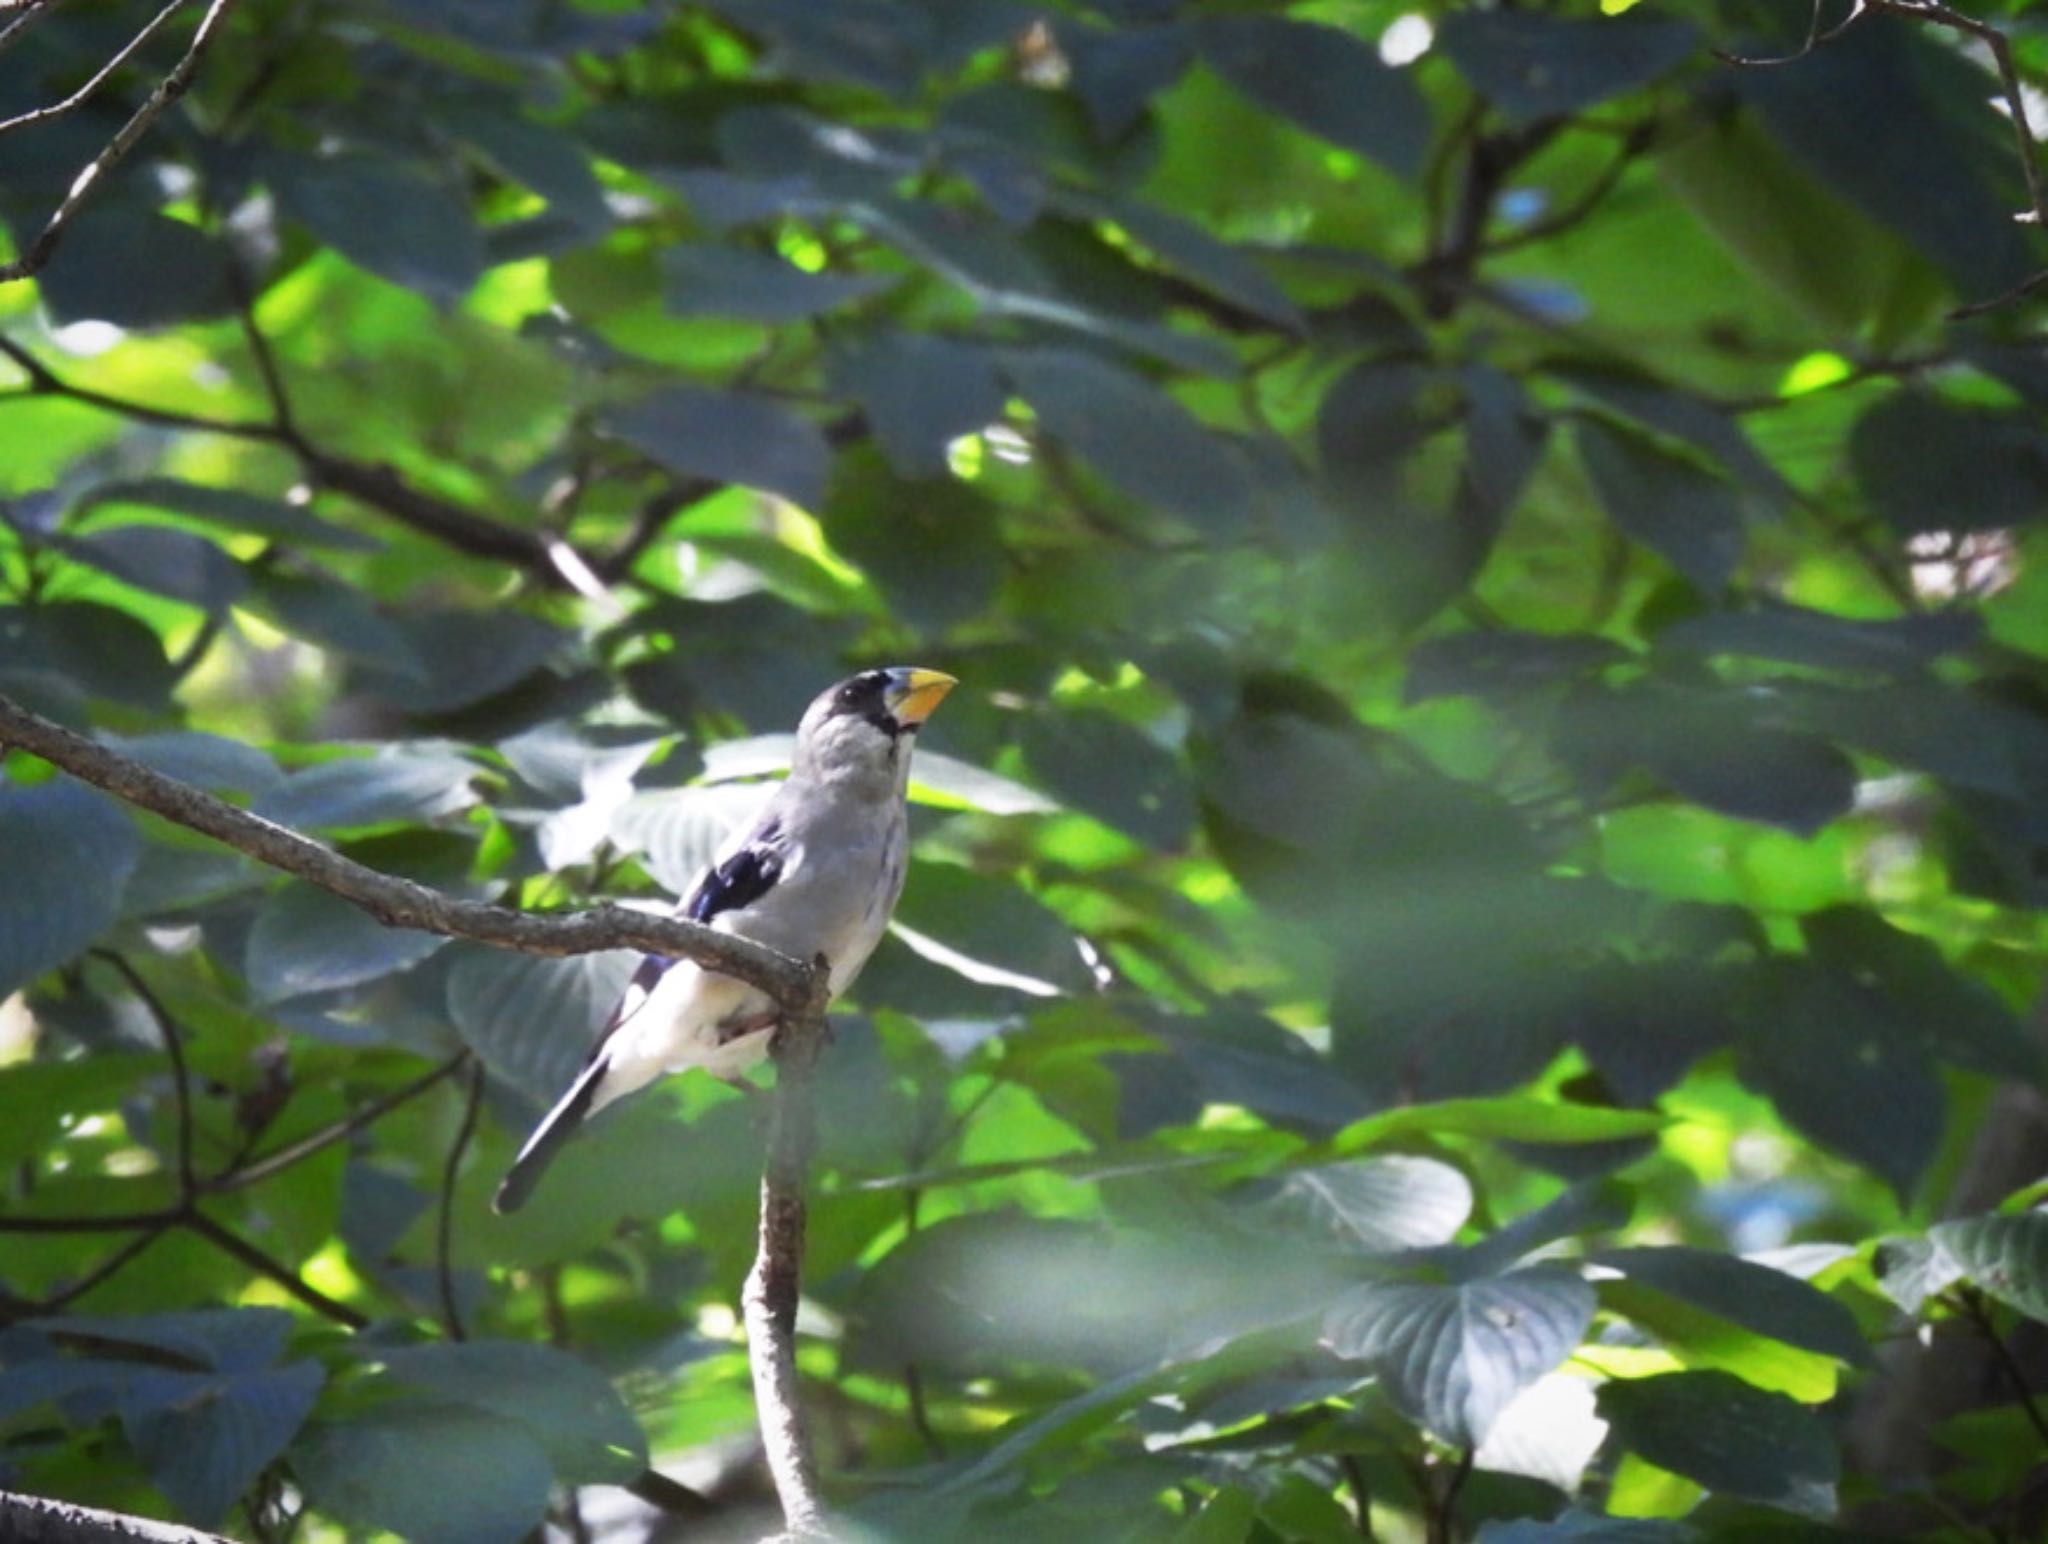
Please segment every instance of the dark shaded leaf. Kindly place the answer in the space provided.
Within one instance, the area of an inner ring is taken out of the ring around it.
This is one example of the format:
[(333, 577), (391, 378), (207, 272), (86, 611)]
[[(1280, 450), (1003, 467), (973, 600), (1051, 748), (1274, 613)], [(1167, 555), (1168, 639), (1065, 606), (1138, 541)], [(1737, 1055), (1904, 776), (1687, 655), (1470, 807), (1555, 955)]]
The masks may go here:
[(1802, 963), (1780, 962), (1751, 997), (1741, 1045), (1740, 1068), (1744, 1081), (1771, 1098), (1784, 1118), (1806, 1135), (1866, 1166), (1886, 1180), (1903, 1199), (1908, 1197), (1938, 1146), (1945, 1121), (1943, 1089), (1921, 1035), (1877, 989), (1837, 971)]
[(467, 203), (445, 183), (396, 159), (362, 154), (324, 158), (273, 152), (264, 156), (264, 174), (282, 212), (363, 269), (418, 292), (440, 306), (451, 306), (466, 294), (484, 269), (484, 243)]
[(1172, 85), (1186, 69), (1190, 57), (1188, 39), (1175, 27), (1126, 27), (1110, 30), (1088, 28), (1062, 18), (1056, 33), (1071, 65), (1071, 89), (1082, 99), (1097, 134), (1105, 140), (1119, 139), (1138, 123), (1155, 95)]
[(907, 477), (940, 477), (948, 471), (947, 447), (953, 440), (999, 421), (1006, 397), (989, 351), (973, 343), (912, 332), (892, 331), (871, 336), (834, 359), (834, 379), (859, 402), (882, 449), (898, 472)]
[(394, 623), (421, 672), (417, 675), (365, 665), (361, 672), (366, 684), (412, 715), (437, 715), (472, 706), (521, 682), (567, 650), (572, 635), (538, 618), (518, 611), (438, 610), (400, 619)]
[(235, 306), (222, 244), (196, 226), (152, 211), (112, 202), (85, 210), (70, 226), (60, 247), (36, 283), (53, 320), (61, 324), (90, 320), (133, 329), (147, 329), (230, 314)]
[(1028, 717), (1023, 728), (1022, 747), (1030, 774), (1066, 806), (1090, 814), (1156, 848), (1174, 849), (1185, 843), (1193, 831), (1195, 808), (1192, 783), (1182, 759), (1121, 718), (1099, 710), (1051, 708)]
[(1208, 428), (1160, 388), (1105, 360), (1075, 350), (1049, 349), (1007, 351), (1002, 362), (1019, 395), (1029, 401), (1051, 433), (1130, 498), (1175, 513), (1207, 536), (1227, 538), (1240, 534), (1250, 514), (1250, 482), (1243, 460), (1222, 434)]
[(240, 1371), (228, 1377), (153, 1369), (131, 1379), (119, 1402), (127, 1439), (157, 1485), (187, 1519), (202, 1527), (216, 1528), (266, 1467), (283, 1452), (310, 1413), (326, 1378), (320, 1364), (303, 1360), (282, 1368)]
[(1794, 1275), (1733, 1256), (1679, 1246), (1607, 1250), (1590, 1257), (1595, 1262), (1765, 1336), (1861, 1366), (1868, 1363), (1870, 1354), (1854, 1317), (1847, 1308)]
[(1446, 16), (1440, 35), (1441, 45), (1475, 89), (1500, 109), (1508, 122), (1523, 125), (1547, 117), (1563, 117), (1651, 81), (1699, 50), (1698, 35), (1688, 23), (1656, 20), (1635, 14), (1580, 20), (1547, 13), (1472, 10)]
[(1429, 114), (1410, 76), (1388, 66), (1358, 38), (1334, 27), (1277, 16), (1234, 16), (1203, 19), (1192, 31), (1201, 58), (1231, 84), (1264, 107), (1343, 148), (1358, 151), (1404, 177), (1419, 176), (1429, 140)]
[(857, 301), (887, 289), (896, 281), (887, 275), (807, 272), (777, 256), (730, 245), (686, 244), (664, 249), (660, 258), (665, 306), (674, 314), (688, 316), (727, 316), (773, 323), (801, 320)]
[(1726, 1371), (1697, 1371), (1609, 1381), (1598, 1393), (1599, 1413), (1611, 1423), (1620, 1442), (1644, 1459), (1723, 1494), (1765, 1502), (1805, 1514), (1826, 1515), (1833, 1511), (1841, 1458), (1825, 1426), (1807, 1409), (1787, 1397), (1758, 1390)]
[(249, 600), (253, 608), (283, 630), (383, 672), (425, 682), (429, 673), (398, 624), (382, 614), (366, 594), (355, 588), (312, 573), (285, 573), (271, 567), (255, 574)]
[(523, 1423), (459, 1404), (404, 1399), (383, 1402), (340, 1421), (315, 1423), (291, 1447), (293, 1473), (315, 1506), (354, 1527), (389, 1529), (415, 1544), (506, 1544), (541, 1523), (553, 1477), (546, 1451)]
[(1299, 308), (1250, 256), (1224, 242), (1191, 221), (1134, 198), (1063, 192), (1056, 195), (1058, 207), (1083, 219), (1110, 221), (1150, 250), (1157, 259), (1215, 295), (1276, 326), (1300, 334), (1308, 325)]
[(6, 881), (0, 884), (0, 1000), (45, 972), (79, 955), (113, 925), (119, 912), (124, 887), (141, 854), (141, 840), (124, 809), (106, 796), (61, 777), (29, 788), (0, 780), (0, 852), (5, 854)]
[(447, 938), (383, 925), (353, 905), (324, 890), (294, 882), (269, 899), (258, 913), (248, 936), (245, 970), (251, 992), (259, 1001), (272, 1003), (295, 997), (360, 985), (415, 965), (447, 944)]
[(481, 98), (434, 105), (433, 120), (478, 151), (500, 174), (547, 199), (549, 210), (584, 231), (599, 230), (610, 221), (602, 188), (581, 146), (569, 135), (528, 118), (514, 108)]
[(1815, 669), (1858, 674), (1903, 675), (1916, 673), (1942, 656), (1968, 649), (1982, 634), (1979, 619), (1963, 612), (1925, 613), (1883, 620), (1856, 619), (1769, 600), (1751, 611), (1710, 611), (1680, 619), (1656, 634), (1658, 648), (1712, 656), (1725, 655), (1766, 659)]
[(1069, 929), (1057, 916), (1012, 882), (952, 864), (912, 862), (896, 915), (898, 922), (957, 958), (938, 958), (936, 962), (973, 977), (976, 967), (989, 968), (1035, 983), (1068, 991), (1086, 990), (1092, 982)]
[(133, 525), (100, 528), (85, 536), (51, 538), (51, 545), (68, 557), (90, 565), (136, 588), (192, 604), (212, 614), (222, 611), (239, 599), (247, 583), (241, 566), (216, 544), (191, 533), (163, 526)]
[(1451, 1284), (1376, 1281), (1349, 1290), (1330, 1307), (1323, 1320), (1323, 1342), (1338, 1356), (1372, 1365), (1395, 1400), (1441, 1439), (1459, 1446), (1476, 1446), (1514, 1395), (1563, 1361), (1579, 1343), (1597, 1306), (1593, 1289), (1573, 1273), (1555, 1266), (1538, 1266), (1500, 1276)]
[(1715, 595), (1725, 589), (1743, 552), (1744, 524), (1740, 505), (1731, 484), (1691, 462), (1661, 450), (1640, 437), (1590, 419), (1579, 422), (1576, 432), (1580, 453), (1605, 508), (1622, 532), (1658, 552), (1701, 591)]
[(2026, 524), (2048, 515), (2048, 451), (2033, 420), (2022, 414), (1951, 403), (1931, 392), (1909, 387), (1889, 394), (1859, 420), (1850, 440), (1850, 455), (1866, 497), (1895, 530), (1905, 535), (1934, 531), (1982, 531)]
[(1545, 1523), (1527, 1519), (1487, 1521), (1477, 1533), (1477, 1544), (1691, 1544), (1699, 1535), (1684, 1522), (1655, 1518), (1608, 1517), (1574, 1508)]
[(98, 484), (80, 502), (80, 509), (109, 505), (134, 505), (172, 511), (230, 531), (253, 533), (301, 546), (359, 552), (378, 551), (382, 545), (371, 537), (317, 517), (307, 507), (281, 499), (256, 495), (237, 489), (208, 486), (167, 477), (148, 477)]
[(737, 26), (765, 37), (772, 44), (767, 62), (771, 68), (804, 79), (842, 82), (901, 98), (916, 89), (934, 41), (931, 17), (918, 7), (877, 0), (834, 0), (829, 6), (806, 0), (717, 0), (714, 8)]
[(1411, 704), (1460, 694), (1506, 701), (1587, 674), (1628, 657), (1627, 652), (1612, 641), (1587, 634), (1543, 634), (1505, 630), (1465, 632), (1421, 641), (1410, 650), (1404, 699)]
[(822, 504), (832, 454), (823, 434), (807, 420), (781, 404), (765, 397), (675, 385), (653, 396), (605, 415), (611, 431), (673, 471), (754, 487), (780, 495), (809, 510)]
[(647, 1458), (645, 1437), (608, 1379), (584, 1361), (554, 1347), (509, 1341), (471, 1340), (463, 1343), (420, 1346), (389, 1353), (383, 1359), (391, 1377), (428, 1395), (521, 1423), (548, 1454), (556, 1477), (562, 1484), (621, 1483), (643, 1472)]
[(897, 476), (865, 449), (841, 456), (823, 518), (830, 541), (869, 576), (901, 619), (933, 632), (980, 615), (1006, 574), (998, 506), (968, 482), (948, 477), (913, 483)]
[(1945, 1291), (1964, 1276), (1964, 1268), (1945, 1247), (1926, 1237), (1897, 1237), (1881, 1240), (1872, 1253), (1871, 1270), (1881, 1290), (1905, 1313), (1919, 1315), (1927, 1300)]

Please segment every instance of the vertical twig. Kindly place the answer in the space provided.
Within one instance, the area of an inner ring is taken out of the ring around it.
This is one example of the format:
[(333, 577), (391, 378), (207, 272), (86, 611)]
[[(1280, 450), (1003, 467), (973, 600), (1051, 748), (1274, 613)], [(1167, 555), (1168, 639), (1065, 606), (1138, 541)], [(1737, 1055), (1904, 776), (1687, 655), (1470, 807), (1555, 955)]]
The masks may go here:
[(1357, 1454), (1343, 1453), (1337, 1456), (1337, 1463), (1351, 1491), (1359, 1536), (1368, 1544), (1376, 1544), (1376, 1537), (1371, 1517), (1371, 1494), (1369, 1481), (1363, 1461)]
[(477, 1127), (484, 1084), (484, 1072), (481, 1060), (471, 1060), (468, 1088), (460, 1124), (445, 1161), (440, 1190), (436, 1238), (436, 1279), (445, 1327), (450, 1339), (458, 1342), (466, 1339), (466, 1331), (461, 1318), (454, 1285), (454, 1276), (451, 1262), (455, 1187), (460, 1165)]
[(161, 1000), (125, 957), (111, 949), (97, 948), (92, 951), (93, 956), (111, 965), (145, 1006), (157, 1028), (173, 1071), (176, 1117), (175, 1160), (181, 1204), (191, 1206), (199, 1187), (194, 1165), (194, 1119), (189, 1073), (184, 1056), (183, 1035)]
[(777, 1030), (774, 1051), (777, 1068), (762, 1179), (757, 1257), (745, 1283), (743, 1306), (758, 1422), (789, 1539), (827, 1537), (826, 1518), (798, 1385), (795, 1334), (805, 1236), (807, 1178), (815, 1141), (814, 1070), (826, 1038), (825, 1007), (830, 988), (825, 960), (814, 961), (810, 1004)]

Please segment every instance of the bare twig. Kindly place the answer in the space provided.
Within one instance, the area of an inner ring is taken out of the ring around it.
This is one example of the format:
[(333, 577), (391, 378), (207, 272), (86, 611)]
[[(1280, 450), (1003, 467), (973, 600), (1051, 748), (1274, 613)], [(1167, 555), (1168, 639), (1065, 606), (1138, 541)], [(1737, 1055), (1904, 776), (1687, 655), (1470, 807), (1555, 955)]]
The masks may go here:
[(197, 1193), (198, 1185), (194, 1164), (194, 1119), (189, 1074), (184, 1055), (183, 1034), (156, 993), (126, 958), (113, 950), (93, 949), (93, 956), (112, 966), (144, 1005), (155, 1024), (172, 1067), (176, 1115), (175, 1166), (180, 1195), (187, 1203)]
[(460, 1051), (417, 1079), (354, 1110), (349, 1115), (269, 1153), (237, 1165), (223, 1173), (200, 1181), (202, 1191), (223, 1192), (242, 1189), (261, 1181), (350, 1136), (437, 1085), (466, 1062), (469, 1053)]
[(44, 107), (29, 110), (0, 121), (0, 134), (63, 116), (75, 110), (91, 98), (108, 79), (122, 67), (187, 4), (189, 0), (171, 0), (91, 77), (67, 98)]
[(2048, 1444), (2048, 1420), (2027, 1379), (2026, 1373), (1999, 1332), (1982, 1293), (1972, 1286), (1961, 1286), (1947, 1296), (1957, 1305), (1985, 1343), (2017, 1398), (2028, 1421), (2044, 1444)]
[(1431, 1498), (1426, 1521), (1426, 1544), (1452, 1544), (1457, 1537), (1457, 1506), (1461, 1492), (1474, 1466), (1475, 1450), (1467, 1447), (1460, 1452), (1441, 1490)]
[(114, 1250), (96, 1265), (55, 1292), (28, 1305), (19, 1317), (46, 1315), (67, 1306), (113, 1276), (149, 1248), (169, 1230), (171, 1224), (166, 1223), (141, 1232)]
[(827, 1537), (825, 1510), (799, 1393), (795, 1333), (805, 1235), (807, 1175), (816, 1137), (812, 1087), (814, 1067), (826, 1040), (825, 1005), (830, 991), (822, 958), (816, 964), (810, 1001), (788, 1016), (776, 1035), (774, 1053), (777, 1069), (762, 1182), (757, 1257), (744, 1286), (743, 1305), (758, 1422), (789, 1539)]
[(114, 1513), (28, 1495), (0, 1492), (0, 1535), (14, 1544), (108, 1544), (109, 1540), (127, 1541), (131, 1544), (230, 1544), (221, 1535), (133, 1515)]
[(22, 4), (13, 8), (17, 13), (0, 32), (0, 53), (14, 45), (32, 27), (55, 7), (59, 0), (23, 0)]
[(1339, 1453), (1337, 1457), (1337, 1464), (1351, 1490), (1357, 1528), (1360, 1536), (1367, 1544), (1376, 1544), (1376, 1537), (1371, 1517), (1371, 1489), (1363, 1461), (1354, 1453)]
[(1821, 45), (1839, 36), (1867, 14), (1871, 8), (1864, 0), (1852, 0), (1848, 12), (1838, 24), (1824, 30), (1822, 23), (1825, 0), (1814, 0), (1807, 35), (1801, 46), (1795, 51), (1786, 55), (1751, 57), (1734, 55), (1720, 50), (1711, 51), (1715, 58), (1729, 65), (1746, 68), (1773, 68), (1789, 64), (1804, 58)]
[(413, 881), (370, 869), (291, 829), (246, 812), (192, 786), (158, 772), (25, 709), (0, 694), (0, 745), (26, 749), (90, 784), (342, 897), (388, 926), (468, 939), (529, 953), (558, 956), (627, 948), (684, 957), (758, 988), (787, 1011), (810, 1012), (822, 977), (815, 969), (748, 940), (695, 923), (608, 906), (562, 915), (537, 915), (449, 896)]
[(252, 1270), (272, 1281), (301, 1303), (335, 1322), (356, 1330), (366, 1328), (370, 1321), (358, 1311), (318, 1290), (297, 1273), (204, 1213), (194, 1208), (182, 1214), (180, 1219), (185, 1225)]
[(455, 1184), (463, 1158), (476, 1130), (484, 1087), (484, 1073), (481, 1062), (472, 1062), (461, 1121), (444, 1165), (436, 1229), (436, 1280), (446, 1331), (451, 1340), (461, 1341), (467, 1338), (455, 1292), (452, 1253)]
[(183, 57), (76, 178), (39, 233), (15, 261), (0, 266), (0, 284), (36, 275), (47, 263), (68, 226), (115, 167), (172, 104), (184, 96), (200, 62), (217, 37), (236, 0), (211, 0)]

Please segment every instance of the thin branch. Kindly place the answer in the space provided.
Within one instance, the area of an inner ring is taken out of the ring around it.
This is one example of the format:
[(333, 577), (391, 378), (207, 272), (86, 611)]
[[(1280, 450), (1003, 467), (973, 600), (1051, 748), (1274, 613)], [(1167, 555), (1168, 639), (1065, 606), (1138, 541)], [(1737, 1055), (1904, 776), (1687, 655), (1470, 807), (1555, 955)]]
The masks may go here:
[(721, 1509), (710, 1498), (651, 1467), (625, 1486), (630, 1493), (648, 1503), (676, 1516), (698, 1518), (714, 1515)]
[(173, 1206), (149, 1211), (75, 1216), (0, 1216), (0, 1235), (11, 1234), (39, 1235), (109, 1233), (143, 1230), (160, 1230), (181, 1220), (184, 1214), (181, 1207)]
[(1570, 204), (1517, 230), (1482, 243), (1481, 256), (1490, 258), (1550, 239), (1583, 222), (1605, 201), (1619, 183), (1631, 164), (1649, 149), (1655, 138), (1657, 125), (1655, 120), (1644, 120), (1629, 131), (1616, 154), (1595, 180)]
[(145, 1006), (157, 1028), (172, 1067), (176, 1115), (175, 1166), (181, 1199), (188, 1204), (199, 1188), (194, 1165), (194, 1123), (190, 1079), (184, 1055), (182, 1032), (156, 993), (124, 956), (110, 949), (95, 948), (91, 955), (111, 965)]
[(1339, 1453), (1337, 1457), (1337, 1464), (1351, 1490), (1359, 1536), (1368, 1544), (1376, 1544), (1376, 1537), (1371, 1517), (1371, 1490), (1363, 1461), (1354, 1453)]
[(23, 0), (22, 4), (15, 8), (18, 13), (4, 28), (0, 28), (0, 53), (14, 45), (32, 27), (52, 10), (60, 0)]
[(187, 4), (189, 0), (169, 0), (168, 4), (139, 31), (90, 78), (70, 96), (54, 104), (30, 110), (0, 121), (0, 134), (63, 116), (82, 106), (159, 31)]
[(1841, 21), (1831, 28), (1823, 29), (1822, 22), (1825, 0), (1814, 0), (1807, 35), (1801, 46), (1794, 52), (1785, 55), (1754, 57), (1739, 56), (1718, 50), (1710, 51), (1716, 59), (1728, 65), (1745, 68), (1774, 68), (1794, 63), (1812, 53), (1815, 49), (1839, 36), (1867, 14), (1871, 8), (1864, 0), (1852, 0), (1848, 12)]
[(904, 1364), (903, 1378), (912, 1426), (916, 1430), (933, 1461), (943, 1461), (947, 1456), (947, 1449), (931, 1420), (921, 1368), (915, 1361)]
[(829, 988), (821, 957), (809, 1000), (776, 1032), (773, 1052), (777, 1068), (762, 1181), (757, 1256), (744, 1287), (743, 1310), (759, 1426), (788, 1537), (798, 1539), (829, 1536), (816, 1465), (800, 1399), (795, 1343), (806, 1220), (806, 1184), (816, 1135), (812, 1075), (826, 1039), (825, 1006)]
[(273, 423), (220, 419), (158, 407), (115, 396), (64, 380), (15, 341), (0, 335), (0, 353), (14, 363), (27, 376), (27, 385), (16, 396), (48, 395), (59, 396), (115, 414), (162, 427), (218, 434), (230, 437), (287, 443), (287, 436)]
[(1426, 1521), (1426, 1544), (1452, 1544), (1457, 1536), (1457, 1506), (1461, 1492), (1474, 1466), (1475, 1448), (1464, 1448), (1460, 1453), (1441, 1491), (1431, 1498)]
[(436, 1229), (436, 1280), (446, 1331), (451, 1340), (462, 1341), (467, 1338), (456, 1296), (451, 1258), (452, 1252), (455, 1186), (461, 1163), (478, 1124), (484, 1085), (484, 1070), (480, 1061), (472, 1061), (461, 1121), (444, 1163)]
[(2030, 1424), (2044, 1444), (2048, 1444), (2048, 1420), (2028, 1382), (2025, 1372), (1998, 1331), (1982, 1293), (1973, 1287), (1964, 1286), (1950, 1294), (1987, 1346), (2015, 1394)]
[(450, 1057), (419, 1078), (354, 1110), (351, 1114), (271, 1152), (246, 1161), (217, 1176), (200, 1180), (201, 1190), (211, 1193), (239, 1190), (259, 1182), (348, 1137), (431, 1089), (458, 1069), (469, 1058), (466, 1050)]
[(627, 948), (682, 957), (758, 988), (787, 1011), (809, 1012), (824, 973), (747, 939), (690, 922), (609, 906), (561, 915), (536, 915), (455, 897), (357, 863), (290, 828), (263, 819), (64, 728), (0, 694), (0, 745), (28, 750), (84, 781), (189, 829), (208, 835), (257, 860), (334, 893), (389, 926), (463, 938), (529, 953), (560, 956)]
[(194, 1208), (180, 1219), (194, 1231), (254, 1271), (272, 1281), (301, 1303), (335, 1322), (357, 1331), (366, 1328), (371, 1321), (358, 1311), (318, 1290), (299, 1275), (246, 1240)]
[(45, 1315), (67, 1306), (110, 1278), (154, 1244), (170, 1229), (171, 1223), (167, 1222), (154, 1228), (141, 1232), (114, 1250), (96, 1265), (55, 1293), (27, 1305), (22, 1317)]
[(34, 240), (14, 262), (0, 266), (0, 284), (34, 276), (48, 263), (66, 228), (109, 174), (170, 106), (184, 96), (203, 57), (217, 37), (236, 0), (211, 0), (183, 57), (78, 176)]
[(39, 1497), (0, 1491), (0, 1536), (16, 1544), (104, 1544), (113, 1539), (130, 1544), (230, 1544), (223, 1536), (180, 1525), (128, 1514), (115, 1513)]

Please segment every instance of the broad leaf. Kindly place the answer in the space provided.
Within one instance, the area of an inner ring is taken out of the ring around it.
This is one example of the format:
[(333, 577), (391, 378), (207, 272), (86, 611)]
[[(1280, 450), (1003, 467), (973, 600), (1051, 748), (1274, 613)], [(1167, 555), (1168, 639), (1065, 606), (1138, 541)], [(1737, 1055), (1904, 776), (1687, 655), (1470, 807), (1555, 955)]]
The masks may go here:
[(1808, 1409), (1786, 1397), (1757, 1390), (1727, 1372), (1702, 1371), (1611, 1381), (1600, 1390), (1598, 1408), (1624, 1446), (1644, 1459), (1727, 1495), (1765, 1502), (1803, 1513), (1826, 1515), (1833, 1511), (1841, 1458), (1827, 1429)]
[(260, 1001), (273, 1004), (290, 998), (362, 985), (418, 964), (448, 943), (446, 937), (385, 926), (354, 905), (322, 889), (294, 881), (265, 902), (249, 931), (245, 968), (251, 992)]
[(690, 386), (672, 386), (637, 403), (611, 411), (606, 421), (619, 437), (674, 471), (752, 487), (778, 494), (809, 510), (822, 502), (831, 454), (824, 436), (802, 416), (768, 397), (732, 391), (716, 391)]
[(588, 1055), (597, 1034), (617, 1004), (639, 962), (636, 954), (618, 951), (556, 959), (463, 944), (455, 951), (447, 985), (449, 1018), (492, 1072), (507, 1079), (538, 1104), (551, 1104), (567, 1086)]
[(6, 882), (0, 885), (0, 1000), (47, 970), (77, 957), (111, 927), (119, 912), (124, 885), (141, 855), (141, 841), (125, 810), (105, 796), (61, 777), (29, 788), (0, 780), (0, 851), (5, 853)]
[(1460, 1171), (1436, 1160), (1400, 1155), (1389, 1156), (1297, 1169), (1286, 1175), (1263, 1207), (1277, 1219), (1286, 1219), (1313, 1236), (1329, 1239), (1347, 1251), (1376, 1254), (1448, 1244), (1470, 1215), (1473, 1198), (1471, 1184)]
[(472, 1340), (461, 1343), (422, 1346), (390, 1353), (382, 1359), (391, 1377), (431, 1397), (467, 1406), (522, 1424), (548, 1454), (557, 1479), (566, 1484), (618, 1483), (635, 1477), (646, 1468), (646, 1438), (608, 1379), (585, 1362), (554, 1347), (509, 1341)]
[(1498, 1276), (1451, 1284), (1379, 1281), (1353, 1288), (1328, 1308), (1323, 1320), (1323, 1342), (1339, 1357), (1372, 1365), (1396, 1400), (1439, 1438), (1459, 1446), (1477, 1446), (1514, 1396), (1560, 1363), (1579, 1343), (1596, 1309), (1594, 1291), (1573, 1272), (1554, 1266), (1539, 1266)]
[(389, 1529), (415, 1544), (506, 1544), (542, 1522), (553, 1477), (547, 1452), (525, 1423), (456, 1403), (410, 1398), (385, 1402), (340, 1420), (318, 1422), (303, 1432), (290, 1451), (294, 1474), (314, 1505), (355, 1527)]
[(1930, 1242), (1952, 1260), (1975, 1286), (2031, 1318), (2048, 1322), (2048, 1213), (2030, 1212), (2015, 1214), (1993, 1214), (1938, 1224), (1928, 1232)]

